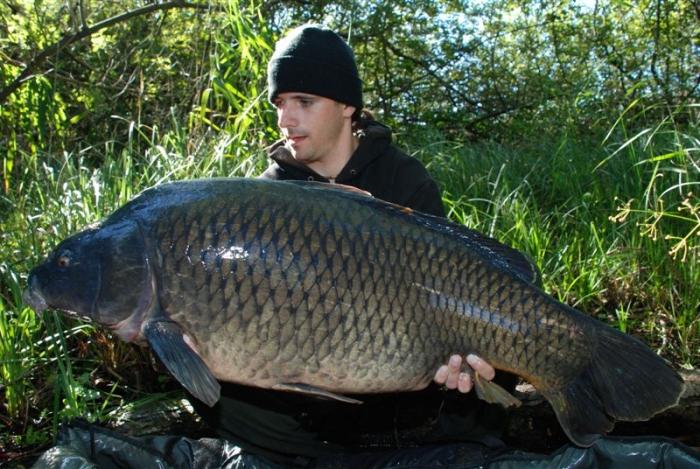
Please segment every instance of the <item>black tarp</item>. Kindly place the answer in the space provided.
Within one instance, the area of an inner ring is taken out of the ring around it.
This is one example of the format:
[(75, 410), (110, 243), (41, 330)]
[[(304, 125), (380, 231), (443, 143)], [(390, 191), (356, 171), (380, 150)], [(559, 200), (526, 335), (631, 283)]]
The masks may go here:
[[(377, 452), (342, 454), (317, 461), (305, 467), (334, 469), (355, 468), (381, 469), (394, 468), (481, 468), (502, 469), (525, 468), (559, 468), (582, 469), (586, 468), (679, 469), (700, 469), (700, 453), (674, 440), (662, 437), (606, 437), (598, 440), (589, 448), (580, 448), (573, 445), (566, 445), (547, 455), (511, 450), (493, 451), (475, 444), (461, 443)], [(175, 468), (278, 469), (282, 466), (243, 452), (236, 446), (223, 440), (208, 438), (194, 439), (178, 436), (165, 436), (129, 437), (101, 427), (81, 422), (61, 426), (55, 446), (44, 453), (34, 464), (34, 468), (86, 469), (91, 468)]]

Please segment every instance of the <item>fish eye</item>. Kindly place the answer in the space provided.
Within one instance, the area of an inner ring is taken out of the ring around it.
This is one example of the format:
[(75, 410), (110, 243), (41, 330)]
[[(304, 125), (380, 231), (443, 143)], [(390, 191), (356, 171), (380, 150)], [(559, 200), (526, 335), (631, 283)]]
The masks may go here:
[(69, 266), (71, 262), (71, 255), (70, 251), (64, 251), (57, 257), (56, 262), (58, 266), (64, 268)]

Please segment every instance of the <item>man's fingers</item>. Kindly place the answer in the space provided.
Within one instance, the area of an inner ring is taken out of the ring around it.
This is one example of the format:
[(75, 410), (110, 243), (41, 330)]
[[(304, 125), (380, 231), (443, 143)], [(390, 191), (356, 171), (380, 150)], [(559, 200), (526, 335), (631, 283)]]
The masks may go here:
[(445, 383), (445, 386), (449, 389), (456, 389), (458, 386), (459, 377), (460, 373), (459, 372), (455, 373), (450, 372)]
[(452, 374), (457, 374), (461, 371), (462, 363), (462, 357), (459, 355), (455, 355), (450, 356), (448, 363), (449, 373)]
[(467, 356), (467, 363), (481, 376), (487, 380), (492, 380), (495, 375), (495, 370), (492, 366), (482, 359), (475, 355), (471, 354)]
[(463, 393), (468, 393), (472, 388), (472, 383), (471, 376), (467, 373), (460, 373), (458, 383), (458, 390)]
[[(441, 384), (450, 389), (456, 389), (463, 393), (471, 392), (473, 385), (473, 381), (470, 373), (462, 371), (463, 360), (461, 356), (455, 354), (450, 357), (447, 364), (439, 367), (434, 376), (434, 380), (437, 384)], [(492, 380), (495, 375), (495, 369), (488, 363), (476, 355), (471, 354), (466, 357), (466, 364), (470, 367), (486, 380)]]
[(466, 388), (471, 388), (471, 378), (466, 384), (461, 376), (462, 358), (460, 355), (452, 355), (449, 359), (447, 365), (443, 365), (439, 367), (434, 377), (434, 381), (439, 384), (442, 384), (449, 389)]
[(434, 377), (434, 381), (438, 384), (445, 384), (445, 381), (446, 383), (449, 372), (448, 367), (447, 365), (443, 365), (438, 368), (438, 369)]

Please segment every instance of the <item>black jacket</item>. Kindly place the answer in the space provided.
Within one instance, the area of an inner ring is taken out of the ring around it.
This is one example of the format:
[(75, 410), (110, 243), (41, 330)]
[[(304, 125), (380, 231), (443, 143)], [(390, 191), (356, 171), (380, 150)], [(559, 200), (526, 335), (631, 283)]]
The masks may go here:
[[(367, 121), (360, 133), (359, 145), (347, 164), (333, 182), (353, 186), (371, 193), (374, 197), (411, 208), (415, 210), (439, 216), (445, 216), (438, 186), (418, 160), (405, 154), (392, 144), (390, 128), (373, 121)], [(273, 162), (260, 177), (265, 179), (282, 180), (312, 180), (326, 182), (330, 181), (314, 172), (311, 168), (296, 161), (284, 145), (282, 140), (269, 147), (269, 155)]]
[[(443, 391), (433, 383), (424, 391), (354, 396), (365, 403), (356, 405), (324, 400), (308, 396), (249, 387), (230, 383), (222, 383), (222, 397), (215, 407), (209, 408), (195, 400), (195, 406), (206, 422), (215, 429), (219, 436), (231, 440), (247, 450), (286, 463), (297, 461), (302, 463), (310, 458), (342, 451), (367, 451), (371, 449), (393, 448), (452, 441), (477, 441), (489, 443), (499, 434), (504, 423), (505, 413), (500, 407), (486, 404), (471, 393), (462, 395), (455, 391)], [(372, 193), (375, 197), (434, 215), (445, 216), (437, 185), (420, 162), (392, 146), (390, 129), (372, 121), (364, 129), (359, 146), (334, 182), (354, 186)], [(269, 179), (329, 181), (294, 159), (279, 141), (269, 149), (272, 164), (261, 177)], [(496, 378), (507, 377), (502, 372)]]

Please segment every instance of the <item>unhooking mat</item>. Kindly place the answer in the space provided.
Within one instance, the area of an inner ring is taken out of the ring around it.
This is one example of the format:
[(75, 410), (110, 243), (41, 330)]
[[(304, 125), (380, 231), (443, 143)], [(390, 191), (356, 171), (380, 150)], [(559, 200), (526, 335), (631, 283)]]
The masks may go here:
[[(600, 468), (665, 469), (700, 469), (700, 453), (674, 440), (662, 437), (606, 437), (598, 440), (589, 449), (566, 445), (549, 455), (536, 454), (512, 450), (493, 451), (476, 444), (460, 443), (368, 453), (339, 454), (309, 463), (300, 467), (338, 469), (354, 468), (383, 469), (449, 468), (530, 469), (559, 468), (578, 469)], [(148, 469), (152, 468), (243, 469), (280, 469), (286, 467), (242, 451), (236, 446), (223, 440), (209, 438), (193, 439), (175, 436), (128, 437), (95, 425), (77, 423), (64, 426), (60, 429), (56, 446), (48, 450), (38, 459), (33, 468), (67, 469), (118, 468)]]

